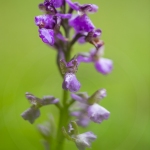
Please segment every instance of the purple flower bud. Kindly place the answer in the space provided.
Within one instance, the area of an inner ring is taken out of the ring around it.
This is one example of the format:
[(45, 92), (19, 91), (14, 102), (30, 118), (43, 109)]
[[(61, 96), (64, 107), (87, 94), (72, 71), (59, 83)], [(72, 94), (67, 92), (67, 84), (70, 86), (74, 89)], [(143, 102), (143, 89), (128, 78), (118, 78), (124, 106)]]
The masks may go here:
[(94, 122), (99, 123), (100, 123), (104, 120), (107, 120), (109, 118), (110, 114), (110, 112), (101, 106), (95, 103), (96, 104), (90, 105), (87, 109), (89, 118)]
[(72, 26), (75, 30), (77, 33), (82, 32), (89, 32), (93, 30), (94, 30), (95, 27), (92, 22), (86, 14), (85, 14), (81, 16), (77, 16), (70, 19), (69, 22), (70, 26)]
[(80, 88), (81, 87), (80, 83), (77, 79), (75, 75), (76, 74), (70, 73), (66, 73), (64, 79), (63, 84), (62, 85), (63, 89), (68, 90), (71, 92), (77, 92)]
[(50, 29), (41, 28), (43, 29), (39, 29), (39, 36), (42, 40), (43, 42), (52, 46), (54, 45), (54, 39), (55, 41), (54, 36), (54, 31)]
[(75, 138), (75, 140), (76, 146), (77, 146), (79, 150), (85, 150), (86, 147), (91, 147), (91, 143), (97, 138), (96, 135), (95, 135), (91, 132), (85, 132), (85, 133), (77, 135)]

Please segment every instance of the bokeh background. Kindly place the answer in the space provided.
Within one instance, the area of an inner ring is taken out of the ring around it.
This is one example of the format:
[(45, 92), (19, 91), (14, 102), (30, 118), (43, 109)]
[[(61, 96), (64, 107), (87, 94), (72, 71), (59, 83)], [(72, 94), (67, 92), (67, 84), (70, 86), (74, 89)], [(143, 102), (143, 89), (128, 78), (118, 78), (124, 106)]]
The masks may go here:
[[(106, 88), (108, 95), (100, 104), (108, 109), (111, 113), (110, 119), (100, 124), (91, 123), (87, 129), (79, 129), (83, 132), (89, 130), (98, 135), (98, 139), (93, 143), (92, 150), (150, 150), (150, 63), (150, 0), (145, 0), (79, 0), (80, 3), (94, 3), (99, 5), (99, 12), (90, 16), (96, 26), (103, 30), (102, 38), (105, 42), (106, 51), (105, 52), (105, 57), (110, 58), (114, 61), (114, 69), (112, 73), (106, 76), (97, 73), (92, 64), (81, 64), (77, 76), (82, 85), (81, 91), (87, 91), (89, 95), (99, 88)], [(38, 30), (34, 23), (34, 16), (41, 14), (37, 6), (41, 1), (39, 0), (32, 0), (19, 1), (21, 0), (7, 1), (1, 0), (0, 9), (0, 70), (0, 131), (0, 150), (42, 150), (44, 149), (40, 141), (41, 137), (36, 129), (36, 124), (44, 122), (47, 118), (48, 113), (52, 113), (58, 122), (58, 112), (53, 105), (41, 109), (42, 114), (40, 118), (32, 125), (22, 119), (20, 115), (23, 111), (29, 107), (29, 104), (25, 98), (24, 93), (27, 91), (41, 97), (48, 94), (61, 98), (62, 94), (61, 86), (62, 80), (55, 64), (56, 52), (43, 44), (41, 40), (38, 36)], [(80, 51), (88, 51), (93, 47), (89, 44), (83, 45), (76, 44), (74, 48), (74, 54)], [(65, 150), (76, 150), (75, 144), (66, 141)]]

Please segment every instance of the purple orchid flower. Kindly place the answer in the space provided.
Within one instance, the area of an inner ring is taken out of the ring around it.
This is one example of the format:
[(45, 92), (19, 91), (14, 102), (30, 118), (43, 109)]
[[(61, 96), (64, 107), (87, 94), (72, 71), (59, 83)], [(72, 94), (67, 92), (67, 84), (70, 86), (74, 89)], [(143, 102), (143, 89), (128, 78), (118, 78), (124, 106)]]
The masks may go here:
[(72, 92), (76, 92), (80, 89), (81, 85), (79, 81), (77, 79), (75, 75), (75, 74), (77, 71), (78, 63), (76, 59), (74, 59), (72, 60), (67, 63), (66, 62), (65, 60), (60, 60), (60, 67), (63, 75), (64, 74), (65, 74), (63, 83), (62, 85), (63, 89), (68, 90)]
[(91, 143), (97, 138), (97, 136), (91, 132), (84, 132), (86, 133), (79, 134), (76, 136), (75, 137), (75, 141), (76, 145), (79, 150), (85, 150), (87, 146), (88, 147), (90, 148), (91, 147)]
[(72, 93), (71, 96), (73, 99), (81, 103), (83, 103), (87, 105), (85, 110), (87, 113), (87, 115), (91, 121), (98, 123), (100, 123), (104, 120), (107, 120), (109, 118), (110, 112), (101, 106), (96, 103), (103, 99), (106, 95), (106, 90), (104, 89), (102, 89), (97, 91), (90, 97), (84, 97), (84, 95), (78, 94), (76, 94)]
[(47, 13), (56, 13), (57, 12), (56, 9), (57, 8), (61, 7), (64, 3), (65, 0), (45, 0), (44, 3), (39, 4), (39, 9)]
[(100, 123), (104, 120), (107, 120), (109, 118), (110, 114), (110, 112), (103, 107), (95, 103), (95, 104), (89, 106), (87, 110), (89, 118), (94, 122), (99, 123)]
[(35, 23), (39, 28), (39, 36), (42, 40), (43, 42), (52, 46), (54, 45), (55, 41), (59, 39), (60, 40), (64, 41), (65, 42), (69, 40), (65, 38), (59, 31), (60, 26), (61, 22), (61, 17), (64, 18), (68, 18), (71, 16), (69, 15), (57, 14), (55, 15), (44, 15), (36, 16), (35, 19)]
[(49, 96), (45, 96), (41, 99), (28, 92), (25, 95), (27, 99), (28, 99), (31, 104), (31, 107), (23, 112), (21, 115), (22, 116), (24, 120), (28, 120), (31, 124), (35, 122), (34, 121), (40, 116), (40, 109), (41, 107), (46, 105), (57, 104), (59, 101), (59, 99), (54, 98), (56, 97), (51, 96), (47, 95)]
[(102, 57), (104, 52), (104, 46), (102, 43), (100, 46), (99, 44), (99, 48), (98, 50), (94, 49), (91, 50), (90, 53), (86, 53), (80, 54), (78, 55), (77, 59), (80, 64), (80, 62), (84, 62), (88, 63), (93, 62), (97, 71), (105, 75), (111, 72), (113, 68), (113, 64), (112, 60), (108, 59)]

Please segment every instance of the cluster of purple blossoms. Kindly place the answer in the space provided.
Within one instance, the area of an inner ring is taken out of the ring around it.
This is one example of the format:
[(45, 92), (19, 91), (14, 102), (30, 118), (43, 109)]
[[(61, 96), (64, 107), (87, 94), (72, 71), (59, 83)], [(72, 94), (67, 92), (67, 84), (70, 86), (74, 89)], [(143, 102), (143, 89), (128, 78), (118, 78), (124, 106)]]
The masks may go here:
[[(94, 94), (90, 96), (85, 92), (77, 92), (80, 90), (81, 84), (77, 79), (76, 75), (79, 66), (81, 62), (88, 63), (94, 63), (96, 70), (100, 73), (104, 75), (109, 74), (113, 68), (113, 63), (111, 59), (103, 58), (104, 52), (104, 42), (100, 39), (102, 33), (101, 29), (95, 27), (87, 14), (98, 12), (98, 6), (94, 4), (80, 4), (77, 2), (73, 2), (70, 0), (45, 0), (43, 3), (39, 4), (39, 8), (44, 14), (35, 17), (35, 23), (38, 27), (39, 36), (43, 42), (52, 47), (56, 50), (57, 54), (56, 61), (57, 59), (57, 65), (63, 79), (62, 86), (64, 94), (62, 102), (52, 96), (45, 96), (41, 99), (36, 97), (30, 93), (26, 93), (26, 97), (32, 105), (29, 109), (22, 113), (22, 117), (32, 123), (40, 116), (40, 108), (46, 105), (53, 104), (59, 109), (60, 113), (60, 125), (63, 125), (58, 127), (57, 136), (53, 135), (53, 137), (49, 136), (49, 134), (52, 134), (48, 127), (41, 125), (37, 127), (43, 136), (46, 143), (51, 140), (46, 138), (51, 137), (52, 141), (56, 138), (60, 144), (58, 142), (58, 146), (52, 144), (51, 149), (63, 149), (60, 140), (62, 140), (62, 134), (69, 140), (74, 142), (79, 150), (83, 150), (87, 147), (91, 147), (91, 143), (97, 138), (92, 132), (88, 132), (80, 134), (78, 132), (78, 126), (86, 127), (90, 121), (97, 123), (101, 123), (109, 118), (110, 112), (103, 107), (98, 104), (106, 95), (106, 89), (101, 89), (97, 90)], [(72, 59), (70, 58), (73, 45), (77, 42), (81, 44), (89, 43), (95, 47), (89, 51), (91, 52), (81, 52), (76, 55)], [(68, 101), (67, 92), (71, 92), (71, 100)], [(74, 35), (70, 36), (70, 30), (74, 28)], [(73, 115), (77, 119), (74, 121), (70, 121)], [(64, 127), (69, 120), (70, 122), (67, 129)], [(62, 133), (60, 133), (60, 127), (62, 127)], [(74, 102), (77, 106), (77, 110), (75, 106), (76, 105), (72, 105)], [(70, 109), (71, 104), (74, 109)], [(55, 129), (53, 127), (53, 132)], [(65, 5), (68, 4), (68, 7)]]

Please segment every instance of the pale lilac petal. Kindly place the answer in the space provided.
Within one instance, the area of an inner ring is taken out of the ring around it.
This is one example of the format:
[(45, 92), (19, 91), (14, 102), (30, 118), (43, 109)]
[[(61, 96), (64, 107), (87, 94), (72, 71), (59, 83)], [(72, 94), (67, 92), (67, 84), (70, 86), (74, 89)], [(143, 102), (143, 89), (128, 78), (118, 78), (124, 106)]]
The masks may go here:
[(101, 58), (97, 61), (95, 61), (95, 67), (97, 71), (105, 75), (111, 72), (113, 68), (113, 64), (112, 60), (104, 58)]
[(95, 103), (96, 104), (90, 105), (87, 109), (88, 115), (89, 117), (93, 122), (100, 123), (104, 120), (107, 120), (109, 118), (110, 114), (110, 112), (101, 106)]
[(66, 73), (64, 79), (63, 84), (62, 85), (63, 89), (68, 90), (71, 92), (76, 92), (80, 89), (81, 85), (79, 81), (77, 79), (75, 75), (76, 74), (70, 73)]
[(43, 42), (51, 45), (51, 46), (54, 45), (54, 31), (50, 29), (46, 29), (42, 28), (43, 29), (39, 29), (39, 35)]

